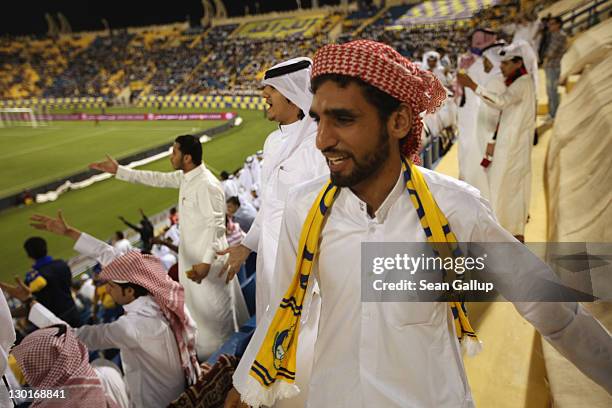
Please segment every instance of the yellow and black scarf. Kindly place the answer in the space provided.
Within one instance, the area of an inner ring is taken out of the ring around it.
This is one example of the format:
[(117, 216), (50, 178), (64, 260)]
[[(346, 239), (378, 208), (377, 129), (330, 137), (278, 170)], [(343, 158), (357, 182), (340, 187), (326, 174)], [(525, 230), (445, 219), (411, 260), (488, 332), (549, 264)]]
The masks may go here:
[[(250, 370), (246, 388), (242, 393), (243, 400), (252, 406), (271, 405), (278, 399), (289, 398), (300, 392), (295, 385), (296, 359), (300, 320), (304, 299), (307, 292), (309, 277), (318, 252), (319, 240), (329, 210), (333, 204), (339, 190), (330, 180), (319, 193), (308, 214), (301, 231), (294, 277), (279, 306), (269, 327), (263, 343)], [(416, 166), (404, 160), (402, 166), (404, 178), (412, 202), (419, 217), (421, 225), (436, 255), (445, 258), (460, 255), (456, 238), (452, 231), (446, 218), (437, 205), (420, 171)], [(468, 320), (464, 306), (461, 302), (448, 302), (455, 320), (456, 331), (460, 341), (472, 342), (471, 349), (477, 352), (480, 344)]]

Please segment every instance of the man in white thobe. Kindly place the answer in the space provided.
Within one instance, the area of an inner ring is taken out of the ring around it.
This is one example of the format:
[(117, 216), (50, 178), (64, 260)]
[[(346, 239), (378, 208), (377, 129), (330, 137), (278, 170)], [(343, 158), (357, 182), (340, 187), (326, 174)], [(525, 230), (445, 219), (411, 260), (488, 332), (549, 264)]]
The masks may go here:
[(257, 159), (256, 155), (250, 155), (247, 159), (245, 166), (250, 171), (252, 180), (253, 180), (253, 184), (248, 191), (252, 191), (253, 188), (257, 188), (261, 182), (261, 162)]
[[(12, 319), (9, 308), (4, 295), (0, 289), (0, 369), (0, 377), (3, 377), (8, 367), (8, 353), (16, 338)], [(3, 380), (0, 384), (0, 407), (7, 407), (11, 406), (8, 390), (6, 388)]]
[(248, 156), (245, 160), (239, 176), (239, 181), (242, 191), (250, 192), (251, 188), (256, 182), (253, 177), (251, 170), (251, 165), (253, 162), (253, 156)]
[(230, 197), (237, 196), (239, 195), (239, 186), (233, 175), (229, 175), (226, 171), (222, 171), (220, 175), (221, 181), (222, 186), (225, 194), (226, 199)]
[[(257, 251), (256, 280), (256, 313), (258, 322), (269, 307), (272, 294), (277, 285), (278, 276), (274, 268), (280, 231), (280, 226), (288, 192), (291, 187), (317, 177), (328, 172), (324, 159), (315, 146), (317, 125), (307, 114), (313, 97), (310, 91), (310, 70), (311, 60), (307, 58), (296, 58), (276, 65), (265, 73), (263, 95), (270, 106), (268, 110), (268, 119), (279, 122), (279, 129), (270, 134), (264, 143), (260, 193), (261, 193), (261, 207), (248, 233), (239, 246), (230, 249), (229, 274), (233, 273), (246, 258), (251, 251)], [(312, 361), (312, 348), (318, 320), (318, 295), (314, 295), (314, 300), (310, 310), (302, 321), (304, 333), (303, 345), (298, 354), (298, 366), (302, 366), (302, 373), (297, 381), (306, 388)], [(303, 396), (281, 402), (277, 407), (302, 407), (304, 403)]]
[(122, 231), (116, 231), (115, 234), (115, 238), (113, 244), (114, 247), (122, 254), (126, 253), (134, 248), (132, 246), (128, 239), (126, 239)]
[(522, 54), (524, 47), (519, 44), (512, 44), (501, 49), (498, 53), (501, 60), (501, 67), (506, 83), (506, 88), (502, 93), (497, 93), (478, 85), (468, 76), (460, 74), (457, 79), (465, 86), (471, 89), (487, 104), (501, 111), (496, 141), (489, 143), (488, 151), (493, 158), (488, 170), (491, 206), (500, 224), (520, 241), (524, 241), (524, 232), (529, 210), (531, 183), (531, 153), (535, 124), (535, 94), (532, 81), (524, 64)]
[(328, 172), (323, 157), (315, 147), (316, 125), (310, 118), (304, 116), (310, 106), (312, 95), (309, 89), (310, 58), (296, 58), (276, 65), (267, 71), (268, 77), (263, 80), (264, 89), (263, 94), (270, 106), (267, 112), (268, 118), (279, 123), (279, 129), (269, 135), (264, 144), (261, 180), (262, 184), (259, 190), (261, 201), (261, 207), (250, 230), (240, 246), (229, 250), (230, 256), (228, 267), (230, 274), (243, 262), (251, 251), (257, 251), (257, 276), (256, 305), (257, 315), (261, 316), (269, 304), (270, 292), (274, 287), (274, 265), (282, 215), (286, 202), (286, 196), (289, 189), (297, 184), (307, 181)]
[[(175, 172), (138, 171), (120, 165), (110, 158), (103, 162), (92, 164), (92, 168), (115, 174), (117, 179), (156, 187), (179, 188), (179, 199), (178, 208), (181, 219), (179, 225), (180, 238), (179, 249), (179, 281), (185, 290), (185, 302), (198, 328), (197, 341), (198, 358), (204, 360), (214, 353), (248, 318), (248, 312), (237, 278), (226, 285), (225, 280), (218, 276), (225, 260), (215, 253), (228, 247), (225, 235), (225, 211), (226, 207), (224, 193), (220, 183), (202, 161), (202, 149), (199, 140), (194, 135), (178, 136), (174, 144), (171, 159)], [(195, 280), (188, 279), (188, 272)]]
[[(386, 407), (474, 407), (451, 314), (445, 302), (362, 302), (362, 243), (367, 242), (427, 242), (427, 237), (409, 193), (401, 166), (401, 157), (405, 152), (399, 141), (420, 135), (418, 111), (437, 106), (423, 97), (422, 79), (429, 79), (385, 45), (362, 40), (351, 43), (324, 47), (315, 56), (313, 79), (314, 98), (310, 113), (320, 123), (317, 144), (328, 160), (332, 183), (341, 188), (327, 216), (319, 240), (319, 250), (313, 262), (313, 272), (321, 291), (321, 312), (313, 366), (306, 407)], [(517, 310), (540, 331), (542, 335), (592, 379), (612, 392), (612, 336), (577, 303), (516, 303)], [(429, 170), (419, 168), (435, 201), (446, 217), (459, 242), (514, 242), (518, 251), (526, 249), (497, 223), (489, 207), (476, 190), (464, 183)], [(276, 269), (295, 271), (301, 233), (307, 214), (328, 178), (323, 177), (292, 189), (284, 213)], [(269, 311), (258, 326), (249, 347), (259, 350), (275, 311)], [(247, 403), (258, 405), (261, 401), (244, 382), (237, 382), (244, 374), (240, 365), (234, 376), (234, 385), (247, 399)], [(529, 282), (533, 271), (510, 265), (502, 259), (517, 279)], [(279, 283), (286, 291), (293, 278), (281, 273)], [(385, 93), (386, 97), (372, 99), (368, 85)], [(390, 106), (394, 98), (396, 108), (391, 112), (381, 111), (383, 105)], [(341, 63), (349, 55), (353, 56), (351, 66)], [(275, 298), (279, 302), (284, 293), (280, 291)], [(397, 70), (399, 64), (412, 69)]]
[[(481, 165), (482, 161), (487, 155), (487, 145), (494, 141), (495, 136), (500, 116), (500, 110), (483, 103), (479, 103), (477, 111), (475, 133), (475, 145), (472, 147), (476, 150), (472, 156), (473, 161), (466, 163), (466, 168), (464, 181), (478, 189), (482, 197), (489, 199), (490, 197), (489, 176), (489, 168)], [(505, 43), (496, 43), (483, 50), (483, 60), (484, 74), (481, 78), (480, 86), (493, 92), (498, 93), (503, 93), (506, 88), (500, 68), (501, 61), (498, 52)]]
[[(462, 97), (458, 103), (457, 116), (459, 178), (464, 180), (470, 163), (481, 159), (475, 148), (476, 142), (475, 133), (478, 108), (481, 100), (468, 88), (464, 88)], [(471, 52), (469, 56), (464, 56), (460, 60), (459, 66), (460, 70), (465, 70), (469, 76), (478, 82), (485, 74), (481, 54), (484, 48), (494, 43), (496, 39), (496, 34), (488, 30), (482, 29), (478, 29), (472, 34), (471, 43)]]

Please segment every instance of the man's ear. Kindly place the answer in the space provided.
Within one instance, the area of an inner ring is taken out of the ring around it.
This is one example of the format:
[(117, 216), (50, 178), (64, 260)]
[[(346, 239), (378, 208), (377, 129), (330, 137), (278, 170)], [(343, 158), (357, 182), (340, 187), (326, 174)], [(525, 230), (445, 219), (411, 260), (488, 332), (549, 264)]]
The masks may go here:
[(387, 129), (389, 136), (398, 140), (399, 140), (405, 137), (409, 132), (412, 127), (413, 120), (413, 116), (411, 108), (405, 103), (401, 103), (399, 107), (391, 114), (387, 122)]
[(135, 298), (135, 292), (133, 288), (132, 287), (128, 287), (124, 289), (126, 290), (125, 291), (124, 296), (128, 297)]

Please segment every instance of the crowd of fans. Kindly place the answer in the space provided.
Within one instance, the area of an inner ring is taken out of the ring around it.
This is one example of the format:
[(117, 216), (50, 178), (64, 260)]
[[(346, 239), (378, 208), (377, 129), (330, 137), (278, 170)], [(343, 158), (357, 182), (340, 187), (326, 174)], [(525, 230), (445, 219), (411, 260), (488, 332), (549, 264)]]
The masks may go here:
[[(129, 87), (132, 101), (143, 92), (153, 95), (186, 94), (209, 94), (231, 90), (238, 93), (257, 89), (261, 73), (275, 62), (296, 54), (312, 56), (315, 50), (330, 41), (327, 34), (339, 19), (338, 14), (330, 14), (312, 38), (298, 35), (275, 39), (229, 38), (239, 24), (223, 25), (201, 30), (129, 33), (125, 30), (116, 30), (109, 35), (97, 36), (88, 42), (82, 38), (77, 47), (75, 41), (29, 40), (3, 38), (0, 43), (0, 56), (4, 63), (0, 70), (0, 94), (1, 98), (102, 96), (112, 99)], [(453, 59), (467, 48), (465, 38), (472, 29), (484, 22), (493, 29), (500, 29), (512, 23), (517, 15), (518, 3), (513, 0), (508, 0), (477, 13), (471, 20), (428, 26), (388, 28), (409, 9), (408, 5), (392, 7), (358, 33), (358, 37), (378, 40), (389, 44), (409, 58), (418, 60), (426, 49), (445, 50)], [(343, 42), (353, 39), (355, 30), (381, 12), (375, 6), (349, 13), (341, 19), (344, 31), (336, 41)]]

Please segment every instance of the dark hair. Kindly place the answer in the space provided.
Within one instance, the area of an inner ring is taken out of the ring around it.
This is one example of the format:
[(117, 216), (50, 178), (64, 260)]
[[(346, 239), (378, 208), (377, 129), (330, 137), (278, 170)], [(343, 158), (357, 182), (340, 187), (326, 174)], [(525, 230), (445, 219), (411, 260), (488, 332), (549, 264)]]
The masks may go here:
[(67, 325), (65, 324), (56, 324), (54, 325), (46, 327), (49, 328), (57, 328), (58, 330), (58, 332), (53, 336), (57, 337), (60, 337), (66, 334), (67, 330)]
[(555, 21), (557, 23), (561, 26), (562, 26), (563, 22), (562, 18), (560, 17), (562, 16), (555, 16), (550, 19), (551, 21)]
[(123, 232), (119, 231), (117, 231), (115, 232), (116, 238), (120, 239), (118, 240), (124, 239), (124, 235)]
[[(359, 78), (338, 74), (323, 74), (312, 79), (311, 84), (311, 90), (314, 95), (318, 89), (325, 81), (332, 81), (342, 88), (345, 88), (352, 83), (356, 83), (361, 89), (363, 95), (367, 102), (375, 107), (382, 123), (386, 122), (393, 112), (399, 108), (401, 101), (379, 89), (365, 82)], [(405, 137), (400, 140), (400, 147), (401, 149), (408, 138)]]
[(227, 180), (229, 177), (229, 175), (227, 171), (223, 170), (220, 174), (221, 180)]
[(172, 207), (169, 212), (169, 213), (173, 215), (177, 213), (177, 209), (176, 207)]
[(226, 201), (226, 203), (230, 203), (235, 205), (239, 207), (240, 205), (240, 201), (238, 197), (236, 196), (230, 196)]
[(179, 149), (183, 155), (190, 155), (194, 165), (200, 165), (202, 161), (202, 148), (201, 144), (199, 140), (196, 136), (192, 135), (184, 135), (176, 137), (175, 142), (179, 145)]
[(137, 284), (129, 282), (127, 283), (123, 283), (113, 282), (122, 288), (122, 292), (125, 296), (125, 289), (130, 288), (132, 288), (134, 292), (134, 296), (135, 298), (139, 298), (141, 296), (145, 296), (149, 294), (149, 291), (145, 288)]
[[(305, 115), (304, 113), (300, 108), (298, 114), (298, 119), (301, 120), (305, 117)], [(285, 97), (286, 100), (291, 104), (296, 106), (289, 98)]]
[(47, 243), (43, 238), (39, 237), (29, 237), (24, 243), (24, 248), (28, 256), (33, 259), (37, 260), (46, 256), (47, 254)]

